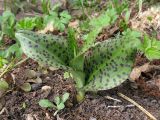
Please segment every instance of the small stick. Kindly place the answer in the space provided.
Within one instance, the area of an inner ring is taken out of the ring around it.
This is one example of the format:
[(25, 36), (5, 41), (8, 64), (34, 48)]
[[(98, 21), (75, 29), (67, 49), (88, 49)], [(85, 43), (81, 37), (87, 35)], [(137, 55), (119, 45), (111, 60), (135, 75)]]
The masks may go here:
[(17, 66), (23, 63), (29, 59), (29, 57), (28, 57), (24, 59), (15, 64), (14, 67), (18, 67)]
[(123, 102), (121, 100), (117, 99), (114, 98), (109, 96), (105, 96), (104, 98), (111, 100), (113, 100), (117, 102)]
[(6, 112), (8, 116), (8, 111), (5, 106), (0, 112), (0, 115), (4, 113), (5, 112)]
[(6, 68), (0, 75), (0, 78), (2, 78), (4, 74), (5, 74), (11, 70), (12, 70), (12, 68), (16, 67), (29, 59), (30, 58), (26, 58), (22, 60), (21, 61), (14, 65), (15, 58), (12, 62), (11, 60), (11, 62)]
[(118, 106), (107, 106), (107, 108), (119, 108), (124, 107), (120, 105)]
[(158, 120), (150, 113), (137, 103), (135, 101), (121, 93), (118, 93), (119, 96), (130, 102), (140, 109), (142, 111), (149, 117), (153, 120)]
[(10, 62), (10, 63), (0, 75), (0, 77), (1, 79), (3, 75), (9, 71), (12, 67), (15, 60), (14, 58), (14, 60)]

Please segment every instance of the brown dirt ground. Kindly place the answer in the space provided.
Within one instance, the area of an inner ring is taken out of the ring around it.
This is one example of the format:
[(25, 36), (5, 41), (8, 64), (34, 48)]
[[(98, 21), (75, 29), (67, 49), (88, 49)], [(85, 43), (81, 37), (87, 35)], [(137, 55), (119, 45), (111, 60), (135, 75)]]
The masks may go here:
[[(46, 74), (41, 74), (41, 76), (43, 83), (39, 85), (32, 84), (32, 91), (27, 93), (15, 88), (11, 91), (6, 94), (4, 98), (5, 100), (5, 105), (6, 111), (0, 115), (0, 120), (27, 120), (27, 115), (30, 114), (36, 120), (66, 120), (150, 120), (147, 116), (136, 107), (129, 102), (123, 99), (117, 95), (118, 91), (133, 99), (151, 113), (159, 120), (160, 120), (160, 101), (159, 96), (152, 94), (147, 94), (149, 93), (139, 87), (138, 88), (132, 87), (133, 83), (127, 81), (120, 86), (111, 90), (103, 91), (97, 93), (87, 93), (86, 98), (82, 103), (78, 104), (75, 101), (75, 89), (73, 85), (73, 81), (70, 79), (63, 79), (63, 71), (58, 70), (56, 71), (50, 71)], [(67, 101), (65, 109), (59, 112), (57, 117), (54, 117), (53, 115), (55, 111), (54, 109), (43, 109), (38, 105), (38, 101), (43, 98), (46, 98), (52, 101), (55, 96), (63, 94), (66, 91), (70, 93), (70, 99)], [(25, 69), (29, 68), (30, 69), (37, 70), (37, 64), (30, 60), (19, 67)], [(47, 85), (52, 87), (51, 92), (42, 92), (41, 87)], [(122, 101), (123, 102), (118, 102), (114, 100), (107, 99), (106, 96), (109, 96)], [(25, 79), (19, 75), (24, 73), (20, 72), (17, 72), (18, 79)], [(140, 77), (147, 79), (147, 73), (146, 73)], [(23, 108), (22, 105), (24, 103), (26, 104), (26, 108)], [(158, 71), (157, 75), (159, 75), (160, 71)], [(158, 62), (153, 62), (154, 65)], [(13, 72), (16, 72), (16, 68)], [(11, 86), (14, 87), (16, 86)]]

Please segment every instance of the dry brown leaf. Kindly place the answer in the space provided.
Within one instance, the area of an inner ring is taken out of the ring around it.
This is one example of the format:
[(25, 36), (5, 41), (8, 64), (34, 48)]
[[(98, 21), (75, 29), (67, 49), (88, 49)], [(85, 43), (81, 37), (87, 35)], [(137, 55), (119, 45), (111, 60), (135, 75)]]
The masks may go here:
[(146, 33), (151, 32), (152, 32), (152, 28), (153, 30), (157, 30), (160, 26), (160, 7), (156, 6), (152, 6), (151, 8), (147, 8), (149, 9), (139, 14), (131, 20), (132, 28)]
[(142, 72), (144, 72), (148, 71), (149, 67), (150, 69), (149, 65), (150, 67), (149, 63), (144, 64), (143, 66), (137, 67), (133, 69), (130, 75), (130, 79), (133, 81), (134, 81), (139, 78)]

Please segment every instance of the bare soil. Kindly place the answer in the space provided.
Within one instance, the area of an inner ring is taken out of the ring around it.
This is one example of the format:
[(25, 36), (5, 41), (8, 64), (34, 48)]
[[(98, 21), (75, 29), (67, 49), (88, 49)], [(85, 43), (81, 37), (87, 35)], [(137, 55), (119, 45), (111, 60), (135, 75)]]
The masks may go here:
[[(75, 97), (76, 92), (74, 86), (74, 82), (70, 79), (63, 79), (63, 71), (59, 70), (53, 71), (48, 70), (48, 74), (41, 74), (40, 76), (44, 82), (41, 84), (32, 84), (32, 92), (24, 92), (20, 90), (15, 86), (12, 86), (14, 89), (6, 94), (4, 97), (5, 102), (4, 111), (1, 111), (0, 120), (40, 120), (98, 120), (150, 120), (147, 116), (136, 107), (129, 102), (125, 100), (117, 95), (118, 92), (122, 93), (134, 100), (142, 106), (157, 118), (157, 120), (160, 120), (160, 97), (155, 94), (148, 94), (142, 86), (137, 86), (139, 82), (134, 83), (127, 81), (120, 86), (111, 90), (103, 91), (96, 93), (87, 93), (85, 100), (81, 103), (77, 104)], [(58, 95), (62, 95), (65, 91), (70, 93), (70, 97), (66, 104), (66, 108), (59, 112), (57, 116), (53, 116), (55, 109), (44, 109), (39, 106), (38, 103), (39, 100), (45, 98), (50, 99), (48, 100), (53, 101), (54, 97)], [(27, 62), (20, 66), (21, 69), (30, 69), (37, 70), (38, 65), (31, 60), (27, 61)], [(144, 81), (152, 78), (146, 76), (150, 73), (144, 73), (141, 77), (139, 81)], [(17, 76), (19, 80), (23, 81), (23, 72), (17, 72), (16, 76)], [(42, 86), (50, 86), (52, 89), (49, 91), (41, 91)], [(149, 74), (153, 75), (156, 72), (156, 76), (160, 74), (160, 71), (155, 71)], [(118, 99), (119, 101), (106, 98), (107, 95), (115, 99)], [(15, 74), (18, 69), (17, 67), (14, 71)], [(25, 102), (26, 107), (22, 107)], [(157, 62), (153, 62), (153, 64), (157, 64)], [(133, 87), (134, 84), (138, 87)], [(156, 93), (153, 90), (152, 93)]]

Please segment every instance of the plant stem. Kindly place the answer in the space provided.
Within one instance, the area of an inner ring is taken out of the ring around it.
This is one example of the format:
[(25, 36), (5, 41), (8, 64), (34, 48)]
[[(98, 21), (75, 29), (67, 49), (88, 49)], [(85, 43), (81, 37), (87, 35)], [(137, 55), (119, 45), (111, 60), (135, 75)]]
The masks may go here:
[(72, 74), (74, 81), (75, 79), (77, 91), (77, 94), (76, 98), (77, 96), (77, 101), (80, 102), (82, 102), (84, 98), (85, 94), (85, 91), (82, 90), (83, 86), (84, 88), (85, 82), (85, 74), (83, 72), (79, 71), (70, 71), (71, 75)]
[(78, 102), (79, 102), (79, 103), (83, 101), (85, 97), (85, 92), (82, 90), (78, 90), (77, 93), (76, 97)]

